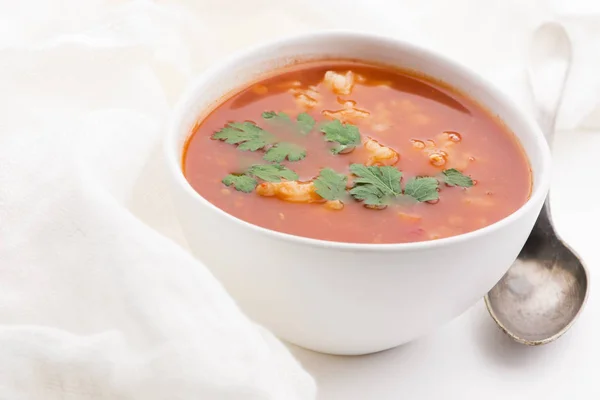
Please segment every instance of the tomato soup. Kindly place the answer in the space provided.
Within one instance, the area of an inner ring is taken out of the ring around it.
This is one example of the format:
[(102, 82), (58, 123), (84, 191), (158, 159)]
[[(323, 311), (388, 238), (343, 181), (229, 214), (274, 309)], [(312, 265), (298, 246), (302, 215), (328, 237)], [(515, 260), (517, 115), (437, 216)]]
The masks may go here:
[(412, 72), (362, 62), (329, 60), (307, 62), (283, 69), (228, 96), (197, 124), (184, 150), (183, 171), (191, 186), (207, 200), (231, 215), (258, 226), (289, 234), (332, 241), (356, 243), (400, 243), (432, 240), (466, 233), (489, 225), (513, 213), (527, 201), (532, 185), (530, 166), (521, 146), (513, 134), (496, 118), (470, 98), (444, 84)]

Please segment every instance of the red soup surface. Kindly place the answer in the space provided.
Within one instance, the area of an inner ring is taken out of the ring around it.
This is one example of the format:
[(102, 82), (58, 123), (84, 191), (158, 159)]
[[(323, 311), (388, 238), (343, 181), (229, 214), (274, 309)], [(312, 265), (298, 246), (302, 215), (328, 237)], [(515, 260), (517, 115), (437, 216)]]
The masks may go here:
[(194, 189), (207, 200), (231, 215), (261, 227), (295, 235), (325, 240), (356, 243), (399, 243), (423, 241), (463, 234), (491, 224), (511, 214), (526, 202), (530, 194), (532, 181), (528, 160), (514, 135), (498, 120), (470, 98), (432, 79), (409, 72), (362, 62), (329, 60), (304, 63), (284, 69), (229, 96), (197, 125), (186, 146), (183, 162), (185, 176)]

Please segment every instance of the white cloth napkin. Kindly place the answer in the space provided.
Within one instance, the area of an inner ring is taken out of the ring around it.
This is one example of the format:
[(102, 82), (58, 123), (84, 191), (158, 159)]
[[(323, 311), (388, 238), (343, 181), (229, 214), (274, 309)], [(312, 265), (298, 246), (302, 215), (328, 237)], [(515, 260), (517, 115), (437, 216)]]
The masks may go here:
[(526, 108), (530, 108), (524, 70), (529, 36), (540, 21), (557, 18), (567, 26), (575, 47), (573, 73), (560, 121), (561, 128), (600, 127), (598, 108), (600, 89), (600, 18), (589, 9), (593, 2), (564, 3), (479, 0), (411, 0), (398, 4), (381, 0), (280, 1), (192, 0), (94, 0), (16, 1), (0, 0), (0, 399), (145, 399), (314, 399), (315, 383), (271, 334), (249, 322), (206, 268), (188, 254), (171, 206), (163, 171), (160, 146), (169, 109), (187, 83), (206, 66), (233, 51), (258, 41), (317, 28), (361, 29), (402, 37), (444, 52), (497, 82)]

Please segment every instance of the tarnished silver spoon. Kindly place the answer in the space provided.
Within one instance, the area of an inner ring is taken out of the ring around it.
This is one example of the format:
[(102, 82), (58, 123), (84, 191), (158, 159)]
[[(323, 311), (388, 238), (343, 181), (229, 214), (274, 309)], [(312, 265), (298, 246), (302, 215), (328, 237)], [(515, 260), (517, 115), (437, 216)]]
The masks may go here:
[[(569, 329), (581, 311), (587, 297), (588, 289), (588, 272), (579, 257), (555, 232), (551, 216), (549, 199), (547, 198), (530, 236), (515, 262), (504, 276), (485, 297), (485, 303), (490, 314), (502, 330), (518, 342), (529, 345), (541, 345), (557, 339)], [(538, 112), (537, 121), (551, 146), (554, 135), (556, 119), (568, 77), (571, 63), (571, 45), (567, 34), (562, 26), (556, 23), (547, 23), (536, 31), (531, 50), (532, 54), (528, 70), (530, 85)]]

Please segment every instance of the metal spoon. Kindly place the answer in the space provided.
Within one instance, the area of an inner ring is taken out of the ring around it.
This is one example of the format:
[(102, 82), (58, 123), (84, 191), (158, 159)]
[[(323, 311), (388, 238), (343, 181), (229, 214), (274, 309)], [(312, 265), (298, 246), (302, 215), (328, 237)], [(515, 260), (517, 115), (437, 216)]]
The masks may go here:
[[(547, 198), (530, 236), (515, 262), (504, 276), (485, 297), (486, 306), (490, 314), (502, 330), (518, 342), (528, 345), (541, 345), (556, 340), (570, 328), (581, 311), (587, 297), (588, 289), (588, 274), (584, 265), (577, 255), (555, 232), (551, 217), (549, 199)], [(571, 47), (569, 39), (563, 27), (556, 23), (547, 23), (538, 29), (533, 39), (532, 54), (528, 70), (529, 80), (538, 111), (537, 120), (550, 145), (554, 136), (556, 119), (571, 65)]]

